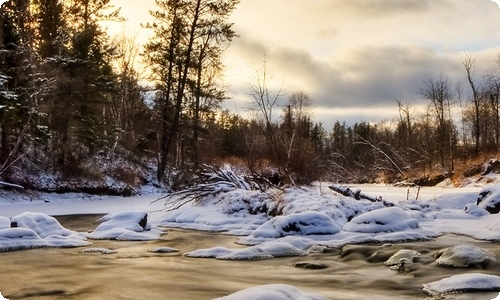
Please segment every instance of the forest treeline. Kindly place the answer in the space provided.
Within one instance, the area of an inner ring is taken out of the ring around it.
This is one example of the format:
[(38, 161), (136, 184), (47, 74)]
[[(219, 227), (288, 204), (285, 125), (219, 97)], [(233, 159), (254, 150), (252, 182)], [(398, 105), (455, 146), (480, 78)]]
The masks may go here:
[(228, 19), (239, 0), (156, 0), (157, 10), (150, 12), (155, 21), (143, 25), (153, 32), (142, 52), (134, 39), (125, 35), (110, 38), (103, 22), (121, 22), (120, 9), (112, 6), (108, 0), (9, 0), (0, 7), (0, 117), (1, 129), (0, 176), (3, 181), (16, 182), (27, 175), (51, 174), (61, 179), (75, 178), (100, 179), (110, 176), (130, 184), (138, 184), (135, 174), (141, 168), (154, 172), (156, 182), (169, 184), (189, 182), (189, 172), (210, 164), (227, 163), (243, 167), (251, 174), (265, 177), (275, 183), (301, 184), (321, 179), (326, 180), (366, 182), (382, 178), (390, 182), (434, 173), (453, 174), (457, 165), (486, 152), (497, 151), (500, 141), (499, 97), (500, 79), (495, 73), (498, 65), (493, 61), (491, 75), (474, 77), (475, 62), (473, 57), (465, 56), (463, 64), (467, 87), (452, 82), (443, 74), (436, 78), (424, 78), (420, 94), (427, 102), (426, 108), (414, 107), (403, 100), (394, 101), (400, 118), (374, 124), (361, 121), (351, 125), (337, 121), (331, 129), (314, 122), (314, 100), (304, 91), (271, 90), (265, 62), (255, 70), (256, 75), (247, 92), (253, 97), (252, 111), (244, 116), (220, 109), (222, 102), (227, 99), (222, 75), (224, 52), (237, 35)]

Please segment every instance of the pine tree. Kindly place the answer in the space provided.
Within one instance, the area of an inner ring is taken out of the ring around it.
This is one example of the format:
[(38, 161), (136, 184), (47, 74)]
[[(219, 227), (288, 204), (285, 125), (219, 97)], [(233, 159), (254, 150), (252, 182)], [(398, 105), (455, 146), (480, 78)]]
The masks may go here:
[[(210, 85), (203, 87), (203, 79), (207, 77), (207, 61), (212, 58), (216, 68), (220, 68), (220, 56), (221, 46), (233, 37), (232, 24), (227, 23), (226, 19), (238, 2), (237, 0), (193, 0), (189, 1), (175, 0), (157, 0), (159, 10), (152, 13), (157, 22), (149, 26), (154, 29), (155, 34), (146, 46), (147, 60), (152, 66), (158, 91), (156, 99), (156, 105), (160, 112), (160, 143), (158, 169), (157, 177), (161, 181), (164, 177), (167, 164), (172, 157), (179, 157), (180, 153), (177, 146), (181, 141), (181, 132), (185, 129), (182, 120), (185, 108), (193, 107), (194, 148), (197, 153), (196, 146), (198, 142), (201, 101), (203, 96), (221, 95), (217, 93), (208, 93), (213, 87), (214, 81), (206, 81)], [(189, 98), (188, 93), (191, 87), (194, 97)], [(186, 103), (187, 100), (194, 101), (194, 104)]]

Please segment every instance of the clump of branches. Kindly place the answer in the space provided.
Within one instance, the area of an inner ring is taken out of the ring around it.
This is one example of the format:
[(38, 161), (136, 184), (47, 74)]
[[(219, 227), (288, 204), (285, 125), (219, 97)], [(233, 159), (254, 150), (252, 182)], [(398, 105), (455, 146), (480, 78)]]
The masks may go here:
[(197, 173), (197, 183), (182, 190), (172, 192), (166, 196), (156, 199), (153, 203), (163, 200), (165, 201), (164, 207), (168, 211), (175, 210), (188, 203), (198, 203), (208, 197), (214, 197), (221, 193), (225, 193), (239, 189), (251, 191), (256, 190), (265, 191), (271, 187), (275, 187), (270, 181), (265, 178), (256, 175), (250, 176), (235, 174), (229, 166), (220, 167), (204, 165), (204, 169)]

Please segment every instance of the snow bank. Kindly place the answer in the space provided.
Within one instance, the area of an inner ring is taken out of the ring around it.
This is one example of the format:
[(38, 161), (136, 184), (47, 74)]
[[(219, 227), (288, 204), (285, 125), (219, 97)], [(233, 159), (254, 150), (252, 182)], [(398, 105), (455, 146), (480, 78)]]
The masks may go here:
[(432, 296), (435, 296), (443, 294), (461, 292), (484, 291), (500, 291), (500, 277), (498, 276), (479, 273), (472, 273), (468, 274), (464, 274), (456, 275), (423, 285), (423, 289)]
[(87, 236), (92, 239), (105, 239), (128, 240), (150, 240), (159, 239), (161, 235), (161, 231), (156, 227), (153, 231), (151, 226), (148, 222), (148, 213), (143, 211), (125, 211), (119, 213), (107, 215), (98, 220), (101, 224), (92, 232)]
[(91, 244), (86, 241), (85, 236), (65, 228), (53, 217), (40, 213), (22, 213), (9, 220), (9, 227), (5, 226), (7, 221), (3, 217), (0, 226), (0, 251), (5, 251), (36, 248), (43, 247), (72, 247), (85, 246)]
[(290, 285), (280, 284), (272, 284), (270, 285), (265, 285), (253, 287), (249, 288), (221, 298), (217, 298), (217, 300), (327, 300), (327, 298), (323, 296), (311, 293), (301, 291), (295, 287)]

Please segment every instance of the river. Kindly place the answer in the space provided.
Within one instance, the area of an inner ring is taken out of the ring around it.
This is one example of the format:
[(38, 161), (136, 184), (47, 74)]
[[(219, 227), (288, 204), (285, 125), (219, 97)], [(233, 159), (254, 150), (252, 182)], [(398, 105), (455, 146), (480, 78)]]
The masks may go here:
[[(396, 244), (390, 247), (374, 244), (352, 245), (325, 253), (317, 253), (303, 257), (292, 257), (258, 261), (229, 261), (184, 257), (182, 253), (202, 248), (221, 246), (232, 248), (243, 247), (235, 244), (236, 237), (216, 233), (171, 229), (161, 240), (146, 242), (116, 241), (94, 241), (92, 247), (101, 247), (116, 250), (115, 254), (81, 253), (82, 248), (50, 249), (34, 249), (0, 253), (0, 292), (8, 299), (192, 299), (211, 299), (227, 295), (252, 286), (276, 283), (290, 284), (302, 290), (323, 295), (331, 299), (431, 299), (422, 289), (422, 284), (465, 272), (480, 272), (500, 275), (500, 263), (493, 262), (466, 269), (443, 268), (435, 265), (432, 254), (442, 248), (466, 242), (488, 249), (500, 257), (500, 248), (496, 243), (477, 241), (463, 236), (445, 235), (433, 241)], [(384, 263), (388, 257), (404, 247), (422, 252), (422, 259), (417, 263), (411, 264), (401, 273), (389, 269)], [(87, 231), (95, 228), (96, 214), (58, 217), (63, 226), (78, 231)], [(499, 293), (452, 294), (438, 299), (494, 299)], [(323, 264), (328, 268), (316, 270), (297, 268), (293, 265), (299, 262)], [(148, 249), (165, 246), (177, 248), (181, 252), (165, 254), (148, 252)]]

